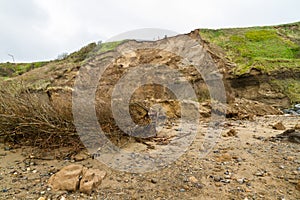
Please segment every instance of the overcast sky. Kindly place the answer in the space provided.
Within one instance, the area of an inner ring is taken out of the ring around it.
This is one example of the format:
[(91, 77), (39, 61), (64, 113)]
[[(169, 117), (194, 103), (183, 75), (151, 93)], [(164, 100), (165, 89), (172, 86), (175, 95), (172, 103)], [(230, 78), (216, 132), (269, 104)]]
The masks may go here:
[(0, 62), (13, 61), (7, 54), (12, 54), (15, 58), (16, 62), (46, 60), (54, 59), (61, 53), (74, 51), (91, 42), (96, 42), (100, 40), (105, 41), (121, 33), (137, 29), (148, 28), (152, 28), (167, 29), (179, 33), (186, 33), (197, 28), (245, 27), (249, 26), (272, 25), (300, 21), (300, 0), (294, 0), (187, 0), (0, 0)]

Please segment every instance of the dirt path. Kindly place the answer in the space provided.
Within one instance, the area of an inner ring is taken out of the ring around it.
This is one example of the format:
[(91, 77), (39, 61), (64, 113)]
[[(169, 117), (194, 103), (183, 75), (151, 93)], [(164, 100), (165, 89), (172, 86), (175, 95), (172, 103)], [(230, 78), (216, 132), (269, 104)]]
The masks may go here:
[[(84, 160), (76, 162), (88, 167), (99, 168), (106, 171), (107, 175), (100, 186), (98, 191), (89, 196), (84, 194), (52, 191), (47, 182), (50, 176), (62, 167), (75, 162), (73, 159), (68, 157), (64, 160), (52, 159), (55, 153), (66, 153), (70, 150), (62, 148), (58, 151), (45, 154), (42, 159), (37, 159), (36, 150), (28, 147), (10, 149), (6, 144), (0, 144), (0, 157), (1, 161), (0, 172), (0, 199), (37, 199), (42, 196), (48, 199), (174, 199), (290, 199), (300, 199), (300, 146), (296, 143), (277, 141), (273, 142), (265, 139), (283, 132), (272, 128), (275, 123), (281, 121), (286, 128), (291, 128), (300, 122), (300, 117), (282, 116), (266, 116), (258, 117), (253, 121), (239, 121), (227, 120), (224, 125), (223, 135), (210, 153), (204, 158), (199, 159), (199, 149), (201, 148), (202, 134), (208, 126), (205, 122), (200, 125), (201, 130), (188, 151), (176, 161), (160, 171), (138, 174), (134, 174), (113, 170), (98, 161), (86, 156), (80, 156)], [(237, 130), (232, 134), (226, 134), (231, 129)], [(140, 144), (132, 145), (128, 149), (136, 148)]]

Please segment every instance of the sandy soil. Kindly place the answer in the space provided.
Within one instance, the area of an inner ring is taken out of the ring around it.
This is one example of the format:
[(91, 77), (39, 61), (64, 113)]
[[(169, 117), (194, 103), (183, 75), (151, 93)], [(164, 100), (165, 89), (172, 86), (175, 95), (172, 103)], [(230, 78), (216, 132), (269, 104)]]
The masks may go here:
[[(61, 148), (55, 151), (43, 151), (29, 147), (11, 147), (7, 144), (0, 143), (0, 156), (1, 160), (0, 171), (0, 199), (37, 199), (41, 197), (48, 199), (175, 199), (289, 199), (300, 199), (300, 145), (295, 143), (280, 141), (270, 141), (269, 138), (283, 132), (282, 130), (273, 130), (272, 125), (281, 120), (286, 128), (291, 128), (300, 122), (300, 117), (290, 116), (266, 116), (254, 118), (254, 121), (241, 121), (227, 120), (224, 125), (223, 135), (210, 153), (205, 158), (199, 158), (199, 150), (202, 146), (202, 134), (207, 127), (207, 123), (202, 122), (200, 132), (187, 152), (173, 163), (158, 171), (138, 174), (117, 171), (109, 168), (98, 161), (87, 156), (81, 161), (76, 161), (68, 156), (69, 148)], [(78, 193), (73, 193), (52, 191), (47, 182), (50, 176), (61, 168), (75, 162), (91, 168), (99, 168), (106, 171), (107, 175), (97, 191), (89, 195)], [(133, 149), (144, 144), (131, 144), (126, 148)], [(57, 154), (65, 155), (65, 159), (61, 160), (54, 159)], [(233, 128), (237, 133), (230, 136), (226, 133)], [(80, 155), (86, 155), (82, 151)]]

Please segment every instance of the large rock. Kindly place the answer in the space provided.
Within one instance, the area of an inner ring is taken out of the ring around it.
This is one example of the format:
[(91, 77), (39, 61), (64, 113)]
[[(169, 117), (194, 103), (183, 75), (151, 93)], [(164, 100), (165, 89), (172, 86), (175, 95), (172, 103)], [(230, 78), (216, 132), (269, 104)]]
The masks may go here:
[(50, 177), (48, 184), (51, 186), (53, 190), (58, 190), (75, 191), (79, 188), (80, 176), (82, 176), (84, 167), (81, 165), (77, 165), (73, 164), (68, 166), (63, 167), (60, 171)]
[(106, 172), (98, 169), (88, 169), (84, 174), (80, 182), (80, 186), (79, 191), (84, 193), (89, 194), (93, 191), (99, 186), (106, 175)]
[(60, 171), (55, 174), (51, 176), (48, 182), (52, 189), (55, 190), (75, 191), (79, 190), (81, 192), (88, 194), (97, 189), (97, 188), (101, 183), (106, 174), (106, 172), (98, 169), (87, 169), (87, 168), (77, 164), (73, 164), (62, 168)]

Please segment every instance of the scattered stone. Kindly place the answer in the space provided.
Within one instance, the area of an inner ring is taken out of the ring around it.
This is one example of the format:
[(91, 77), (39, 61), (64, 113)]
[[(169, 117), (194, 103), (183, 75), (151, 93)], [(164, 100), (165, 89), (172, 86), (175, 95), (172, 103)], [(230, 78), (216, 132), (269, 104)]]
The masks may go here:
[(83, 161), (84, 160), (88, 159), (89, 156), (85, 153), (83, 152), (81, 152), (72, 157), (72, 160), (73, 158), (75, 162)]
[(182, 189), (181, 187), (180, 192), (185, 192), (186, 191), (183, 187)]
[(188, 178), (189, 182), (190, 182), (194, 184), (198, 183), (199, 182), (198, 179), (193, 176), (191, 176), (190, 178), (189, 176), (189, 180)]
[(158, 182), (157, 179), (153, 178), (151, 179), (151, 183), (156, 184)]
[(271, 140), (284, 140), (295, 143), (300, 143), (300, 131), (296, 131), (295, 129), (289, 129), (280, 134), (276, 135), (276, 136), (271, 138)]
[(46, 200), (46, 198), (44, 197), (39, 197), (38, 200)]
[(226, 179), (221, 179), (220, 182), (225, 183), (230, 183), (230, 180)]
[(216, 158), (218, 159), (215, 159), (219, 162), (227, 162), (232, 160), (232, 156), (228, 153), (225, 153), (223, 154)]
[(285, 159), (289, 161), (294, 161), (294, 157), (290, 156), (289, 156)]
[(99, 186), (106, 175), (106, 172), (98, 169), (88, 169), (84, 174), (80, 182), (79, 191), (87, 194), (91, 194), (94, 190), (98, 188), (98, 186)]
[(214, 179), (215, 182), (220, 182), (221, 181), (221, 177), (217, 176), (212, 178)]
[(232, 137), (237, 136), (237, 131), (234, 129), (230, 129), (228, 132), (222, 135), (224, 137)]
[(236, 179), (238, 183), (243, 184), (245, 180), (244, 178), (239, 178), (241, 179)]
[(255, 173), (255, 176), (261, 176), (262, 177), (266, 175), (266, 171), (259, 171)]
[(285, 167), (282, 165), (279, 166), (280, 169), (284, 169)]
[(5, 146), (4, 149), (4, 151), (8, 151), (12, 150), (12, 148), (8, 146)]
[(300, 180), (299, 180), (296, 186), (296, 189), (300, 191)]
[(43, 195), (47, 192), (44, 191), (41, 191), (40, 194)]
[(253, 138), (259, 140), (264, 141), (266, 138), (262, 136), (253, 135)]
[(3, 193), (8, 192), (8, 189), (5, 188), (3, 189), (2, 190)]
[(282, 122), (279, 122), (275, 124), (272, 126), (273, 129), (278, 130), (285, 130), (286, 129)]

